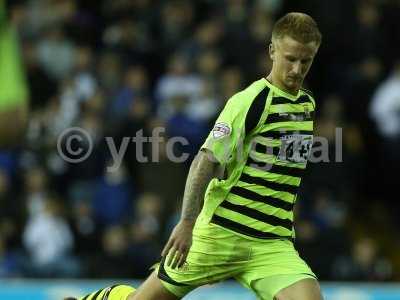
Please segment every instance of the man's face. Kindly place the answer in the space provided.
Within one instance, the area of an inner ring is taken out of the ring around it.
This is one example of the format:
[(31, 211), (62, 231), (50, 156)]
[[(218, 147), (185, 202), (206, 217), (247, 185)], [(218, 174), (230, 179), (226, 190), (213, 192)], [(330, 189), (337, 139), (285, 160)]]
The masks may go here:
[(316, 42), (312, 42), (305, 44), (299, 42), (288, 36), (284, 36), (283, 38), (275, 40), (270, 46), (270, 55), (273, 62), (272, 71), (276, 80), (284, 89), (290, 92), (297, 92), (302, 85), (303, 81), (311, 66), (319, 47)]

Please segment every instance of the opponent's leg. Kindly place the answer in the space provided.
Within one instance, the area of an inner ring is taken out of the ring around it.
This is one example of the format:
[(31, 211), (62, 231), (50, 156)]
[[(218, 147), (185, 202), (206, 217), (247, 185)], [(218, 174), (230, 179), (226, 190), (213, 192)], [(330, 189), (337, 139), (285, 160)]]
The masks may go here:
[(156, 272), (153, 272), (143, 284), (132, 294), (126, 300), (144, 300), (142, 299), (151, 300), (175, 300), (180, 299), (174, 295), (165, 288), (161, 282), (161, 281), (157, 276)]
[(274, 298), (276, 300), (323, 300), (322, 294), (317, 280), (310, 278), (306, 278), (308, 279), (303, 279), (283, 289), (276, 294)]

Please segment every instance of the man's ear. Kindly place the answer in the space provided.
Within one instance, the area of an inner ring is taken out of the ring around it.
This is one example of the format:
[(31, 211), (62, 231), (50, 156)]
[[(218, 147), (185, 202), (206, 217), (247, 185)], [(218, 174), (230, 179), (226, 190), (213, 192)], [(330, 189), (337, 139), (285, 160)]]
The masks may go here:
[(275, 47), (273, 43), (271, 42), (269, 45), (269, 52), (270, 58), (273, 62), (274, 61), (275, 51)]

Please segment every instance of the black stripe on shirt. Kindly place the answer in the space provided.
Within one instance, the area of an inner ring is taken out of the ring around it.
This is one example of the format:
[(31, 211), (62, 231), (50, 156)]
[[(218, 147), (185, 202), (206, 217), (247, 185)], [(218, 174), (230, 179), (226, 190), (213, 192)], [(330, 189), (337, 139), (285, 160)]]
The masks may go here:
[(293, 210), (294, 204), (281, 199), (270, 196), (261, 195), (253, 191), (246, 189), (242, 187), (234, 186), (229, 192), (233, 194), (241, 197), (245, 199), (252, 200), (258, 202), (264, 203), (274, 207), (282, 209), (288, 212), (290, 212)]
[(278, 156), (280, 151), (280, 146), (273, 147), (264, 145), (265, 144), (257, 143), (256, 142), (254, 149), (257, 153), (263, 154), (267, 154), (271, 155)]
[(246, 115), (245, 122), (245, 130), (247, 136), (258, 124), (259, 120), (260, 120), (265, 108), (266, 100), (268, 96), (270, 90), (269, 87), (265, 87), (256, 97), (251, 104), (251, 105)]
[(282, 130), (278, 131), (269, 131), (263, 132), (258, 135), (261, 135), (263, 137), (275, 139), (279, 139), (284, 136), (291, 135), (296, 135), (294, 134), (301, 135), (311, 135), (313, 134), (313, 130)]
[(277, 239), (275, 238), (282, 239), (292, 239), (292, 237), (290, 236), (282, 236), (269, 232), (263, 232), (236, 222), (216, 215), (215, 214), (212, 218), (211, 223), (213, 223), (236, 232), (252, 237), (263, 239)]
[(275, 164), (271, 164), (266, 162), (261, 161), (257, 161), (253, 159), (249, 156), (246, 163), (247, 166), (251, 167), (268, 172), (289, 176), (302, 178), (305, 173), (305, 169), (302, 169), (298, 168), (279, 165)]
[(271, 181), (258, 177), (252, 176), (248, 174), (242, 173), (240, 178), (239, 179), (240, 181), (261, 186), (277, 191), (287, 192), (293, 194), (293, 195), (297, 194), (298, 190), (298, 187), (293, 185), (281, 183), (279, 183)]
[(308, 103), (312, 103), (308, 96), (304, 95), (299, 98), (300, 99), (295, 100), (291, 100), (287, 98), (283, 97), (274, 97), (272, 100), (271, 105), (284, 104), (297, 104)]
[(280, 122), (297, 122), (312, 121), (314, 117), (314, 111), (313, 111), (306, 113), (302, 112), (294, 113), (275, 113), (269, 114), (266, 120), (265, 124), (268, 124)]
[(264, 213), (252, 208), (242, 205), (240, 205), (234, 204), (226, 200), (222, 202), (220, 206), (226, 209), (233, 211), (251, 218), (273, 226), (280, 226), (285, 228), (289, 230), (293, 230), (292, 229), (293, 224), (291, 220), (287, 219), (282, 219), (275, 216)]

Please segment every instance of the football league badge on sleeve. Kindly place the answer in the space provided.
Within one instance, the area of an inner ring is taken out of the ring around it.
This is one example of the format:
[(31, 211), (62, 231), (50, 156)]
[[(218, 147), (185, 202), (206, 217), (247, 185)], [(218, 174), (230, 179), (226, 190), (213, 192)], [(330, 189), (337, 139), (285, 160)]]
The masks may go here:
[(216, 139), (222, 138), (226, 136), (229, 136), (231, 132), (231, 130), (228, 124), (224, 123), (216, 123), (212, 131), (213, 137)]

